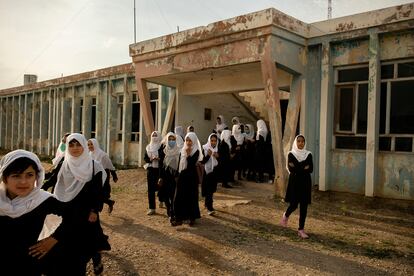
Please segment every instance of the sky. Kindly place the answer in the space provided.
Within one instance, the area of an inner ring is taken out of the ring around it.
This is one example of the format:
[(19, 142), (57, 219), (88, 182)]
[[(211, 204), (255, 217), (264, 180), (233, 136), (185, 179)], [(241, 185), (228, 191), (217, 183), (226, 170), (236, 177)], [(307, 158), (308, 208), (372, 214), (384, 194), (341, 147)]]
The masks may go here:
[[(129, 45), (134, 42), (134, 0), (0, 0), (0, 89), (23, 85), (23, 74), (34, 74), (38, 76), (38, 81), (42, 81), (131, 62), (129, 55)], [(232, 17), (273, 7), (304, 22), (311, 23), (327, 19), (327, 0), (175, 0), (135, 0), (136, 8), (137, 42), (176, 32), (178, 26), (180, 30), (189, 29)], [(334, 18), (412, 2), (399, 0), (332, 0), (333, 4), (332, 16)]]

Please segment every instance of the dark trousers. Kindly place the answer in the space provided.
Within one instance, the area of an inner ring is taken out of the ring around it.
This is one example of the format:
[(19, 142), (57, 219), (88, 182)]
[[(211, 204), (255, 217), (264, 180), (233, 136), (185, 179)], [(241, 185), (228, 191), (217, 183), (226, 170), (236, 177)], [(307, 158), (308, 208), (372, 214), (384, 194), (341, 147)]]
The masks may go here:
[[(300, 211), (299, 222), (299, 226), (298, 230), (303, 230), (305, 225), (305, 220), (306, 220), (308, 204), (306, 203), (300, 203)], [(291, 202), (289, 206), (286, 211), (285, 216), (287, 217), (291, 216), (289, 215), (296, 210), (299, 204), (299, 202)]]
[(149, 209), (155, 209), (156, 207), (156, 203), (155, 196), (157, 188), (157, 184), (159, 177), (159, 169), (157, 168), (153, 168), (149, 167), (148, 169), (147, 167), (147, 175), (148, 193), (148, 197)]
[(209, 193), (205, 195), (205, 207), (206, 207), (208, 211), (212, 211), (214, 210), (213, 205), (213, 193)]

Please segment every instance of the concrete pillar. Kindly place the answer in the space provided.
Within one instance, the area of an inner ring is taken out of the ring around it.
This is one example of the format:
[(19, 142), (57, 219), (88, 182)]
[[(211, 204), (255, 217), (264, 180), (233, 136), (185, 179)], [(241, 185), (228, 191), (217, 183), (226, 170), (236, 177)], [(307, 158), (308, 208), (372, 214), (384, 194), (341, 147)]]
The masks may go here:
[(369, 41), (369, 50), (368, 54), (369, 58), (369, 71), (368, 94), (367, 124), (366, 151), (365, 195), (371, 197), (375, 195), (375, 185), (377, 178), (377, 161), (379, 134), (380, 85), (380, 45), (378, 35), (376, 33), (370, 34)]
[(48, 142), (49, 119), (49, 107), (50, 103), (49, 98), (49, 91), (42, 91), (40, 95), (40, 124), (39, 131), (40, 129), (38, 146), (41, 154), (48, 154), (48, 146), (49, 140)]
[[(99, 82), (97, 82), (96, 85), (96, 117), (96, 138), (101, 146), (104, 140), (103, 129), (103, 124), (105, 119), (105, 115), (103, 111), (104, 98), (103, 97), (104, 92)], [(104, 148), (103, 146), (100, 147)]]
[(76, 87), (72, 87), (72, 91), (71, 104), (71, 116), (72, 114), (71, 121), (71, 128), (70, 132), (75, 133), (79, 133), (81, 130), (79, 126), (80, 126), (80, 94), (81, 94), (78, 88)]
[(0, 97), (0, 148), (4, 148), (4, 142), (5, 134), (4, 127), (5, 121), (4, 123), (5, 118), (4, 114), (5, 112), (3, 102), (4, 97)]
[(72, 118), (72, 99), (66, 97), (68, 96), (64, 95), (62, 98), (61, 104), (62, 104), (61, 123), (60, 140), (66, 132), (71, 132), (72, 122), (71, 124)]
[(90, 89), (87, 85), (83, 85), (84, 95), (83, 101), (82, 126), (82, 132), (84, 136), (88, 139), (90, 138), (91, 130), (91, 105), (92, 101), (90, 95)]
[(48, 92), (48, 102), (49, 102), (48, 107), (49, 111), (48, 114), (48, 128), (47, 137), (48, 141), (47, 148), (47, 155), (53, 155), (54, 151), (53, 146), (53, 139), (54, 119), (55, 115), (54, 108), (55, 103), (54, 100), (54, 94), (55, 94), (54, 90), (50, 88)]
[(294, 139), (296, 135), (296, 130), (299, 118), (299, 114), (301, 107), (301, 98), (303, 79), (301, 76), (294, 76), (292, 80), (291, 89), (289, 96), (289, 100), (286, 115), (285, 129), (284, 130), (283, 138), (284, 156), (287, 156), (287, 154), (290, 150), (292, 146)]
[[(136, 74), (136, 83), (140, 104), (140, 108), (143, 115), (143, 119), (146, 133), (147, 136), (150, 136), (153, 131), (155, 130), (154, 119), (151, 112), (150, 99), (150, 97), (149, 92), (147, 87), (147, 83), (145, 80), (141, 79), (138, 71), (136, 71), (135, 76)], [(138, 66), (137, 68), (136, 70), (138, 70)]]
[(113, 144), (116, 140), (117, 130), (116, 128), (117, 124), (117, 97), (115, 92), (114, 91), (114, 81), (111, 79), (109, 79), (108, 84), (108, 94), (107, 103), (108, 107), (107, 126), (106, 133), (107, 131), (106, 149), (111, 158), (112, 154), (110, 153), (112, 152)]
[(121, 159), (122, 157), (121, 164), (123, 165), (127, 165), (128, 163), (128, 150), (131, 134), (131, 121), (132, 117), (131, 114), (132, 110), (131, 97), (128, 87), (127, 78), (125, 76), (124, 81), (123, 113), (122, 124), (123, 124), (122, 129), (122, 138)]
[(24, 143), (25, 122), (25, 105), (26, 95), (24, 94), (18, 96), (18, 110), (17, 114), (18, 120), (18, 130), (16, 148), (19, 149), (23, 149), (24, 147), (23, 143)]
[(31, 136), (32, 136), (30, 148), (31, 148), (31, 151), (41, 154), (41, 151), (39, 146), (40, 134), (40, 121), (41, 119), (40, 110), (41, 92), (35, 92), (34, 94), (33, 92), (32, 113)]
[(269, 117), (269, 121), (272, 140), (273, 154), (275, 166), (275, 194), (284, 198), (287, 185), (287, 176), (283, 146), (282, 139), (282, 126), (280, 102), (279, 92), (277, 80), (277, 75), (275, 55), (272, 54), (272, 40), (270, 39), (265, 42), (264, 53), (261, 59), (261, 65), (262, 77), (265, 90), (266, 101)]
[(108, 152), (107, 149), (108, 149), (107, 144), (108, 125), (109, 117), (108, 119), (109, 113), (108, 115), (109, 105), (109, 83), (110, 82), (106, 81), (105, 82), (101, 82), (99, 87), (100, 93), (100, 105), (99, 109), (101, 110), (99, 115), (103, 118), (99, 121), (101, 121), (100, 131), (100, 143), (102, 150)]
[(23, 143), (23, 148), (27, 150), (31, 150), (31, 142), (33, 138), (32, 135), (32, 115), (33, 93), (29, 93), (25, 95), (24, 106), (24, 116), (23, 114), (24, 120)]
[(333, 102), (333, 93), (331, 93), (332, 81), (332, 69), (330, 65), (330, 42), (323, 42), (322, 47), (321, 74), (321, 90), (320, 94), (321, 99), (320, 116), (320, 135), (319, 170), (319, 190), (324, 191), (328, 190), (329, 169), (330, 159), (330, 153), (332, 146)]

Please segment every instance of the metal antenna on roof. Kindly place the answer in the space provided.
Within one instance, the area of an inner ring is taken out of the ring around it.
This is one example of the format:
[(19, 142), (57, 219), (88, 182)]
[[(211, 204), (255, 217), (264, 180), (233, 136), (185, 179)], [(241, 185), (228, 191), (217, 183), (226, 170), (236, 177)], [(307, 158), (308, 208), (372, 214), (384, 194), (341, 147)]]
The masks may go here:
[(134, 43), (136, 43), (136, 1), (134, 0)]
[(332, 17), (332, 0), (328, 0), (328, 19), (331, 19)]

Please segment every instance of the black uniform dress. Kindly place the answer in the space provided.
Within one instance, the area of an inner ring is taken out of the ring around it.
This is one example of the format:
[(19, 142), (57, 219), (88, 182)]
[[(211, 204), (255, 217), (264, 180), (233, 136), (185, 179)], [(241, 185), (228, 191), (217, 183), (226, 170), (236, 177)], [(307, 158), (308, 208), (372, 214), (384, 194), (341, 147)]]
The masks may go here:
[[(307, 207), (311, 202), (311, 192), (312, 188), (311, 175), (310, 175), (313, 171), (313, 165), (312, 156), (310, 153), (307, 157), (305, 161), (299, 162), (292, 153), (288, 153), (288, 164), (293, 162), (293, 167), (289, 165), (288, 166), (290, 174), (285, 198), (285, 201), (290, 203), (285, 215), (288, 217), (298, 206), (299, 203), (300, 205), (299, 231), (304, 228), (307, 211)], [(306, 166), (310, 166), (306, 169), (305, 168)]]
[(219, 152), (219, 157), (218, 162), (219, 160), (218, 171), (218, 180), (222, 182), (222, 186), (225, 187), (231, 187), (228, 183), (232, 180), (231, 175), (233, 172), (231, 168), (230, 153), (230, 148), (228, 144), (224, 141), (219, 142), (218, 154)]
[(165, 203), (167, 210), (167, 215), (172, 218), (174, 217), (173, 203), (176, 187), (176, 180), (178, 177), (178, 169), (176, 170), (171, 169), (173, 168), (168, 167), (163, 164), (163, 165), (160, 171), (160, 177), (162, 180), (162, 184), (159, 188), (158, 196), (160, 201)]
[(256, 177), (256, 181), (259, 182), (264, 182), (264, 171), (267, 166), (268, 166), (267, 161), (268, 161), (266, 157), (267, 156), (266, 149), (267, 151), (265, 138), (261, 135), (259, 135), (259, 140), (256, 140), (256, 148), (255, 157), (256, 171), (258, 174)]
[[(52, 264), (46, 274), (49, 275), (85, 275), (86, 271), (86, 266), (89, 260), (98, 252), (104, 250), (110, 250), (111, 248), (108, 242), (108, 237), (104, 234), (99, 221), (99, 213), (102, 209), (103, 205), (102, 196), (102, 172), (97, 172), (89, 182), (85, 183), (82, 189), (71, 201), (67, 202), (65, 212), (62, 218), (62, 224), (64, 227), (64, 231), (62, 231), (63, 240), (56, 245), (51, 251), (48, 257), (50, 258), (49, 263)], [(97, 222), (88, 222), (90, 212), (95, 212), (98, 216)]]
[[(148, 193), (148, 197), (149, 209), (156, 209), (156, 205), (155, 194), (158, 189), (157, 185), (160, 175), (160, 171), (163, 163), (163, 159), (165, 155), (164, 150), (165, 145), (161, 145), (159, 149), (158, 150), (158, 168), (148, 167), (147, 170), (147, 179)], [(145, 152), (144, 161), (147, 163), (151, 164), (152, 162), (146, 151)], [(159, 197), (160, 201), (162, 200)]]
[[(215, 166), (213, 170), (213, 171), (208, 174), (204, 173), (202, 184), (202, 196), (205, 197), (205, 206), (209, 212), (214, 210), (213, 205), (213, 194), (216, 192), (217, 188), (217, 182), (218, 166)], [(210, 155), (206, 154), (205, 153), (203, 160), (201, 161), (204, 165), (208, 162), (211, 157)]]
[(196, 166), (200, 153), (198, 149), (192, 156), (187, 157), (187, 165), (186, 169), (182, 170), (179, 174), (173, 205), (175, 218), (173, 219), (177, 222), (181, 222), (184, 220), (190, 220), (190, 222), (201, 217), (199, 208), (198, 199), (198, 176)]
[[(6, 216), (0, 216), (0, 264), (1, 262), (0, 274), (5, 276), (12, 275), (23, 275), (28, 276), (37, 275), (41, 275), (42, 267), (51, 251), (43, 259), (39, 260), (29, 255), (29, 248), (37, 243), (39, 235), (42, 229), (46, 215), (50, 214), (63, 215), (65, 203), (59, 201), (53, 197), (49, 197), (33, 210), (17, 218), (13, 218)], [(60, 225), (52, 235), (58, 242), (55, 246), (62, 242), (64, 237), (63, 233), (67, 231), (64, 225)]]
[(105, 169), (106, 174), (107, 176), (103, 186), (103, 191), (102, 189), (103, 195), (103, 202), (109, 205), (112, 204), (111, 196), (111, 192), (110, 179), (112, 175), (112, 179), (117, 179), (117, 175), (115, 170)]

